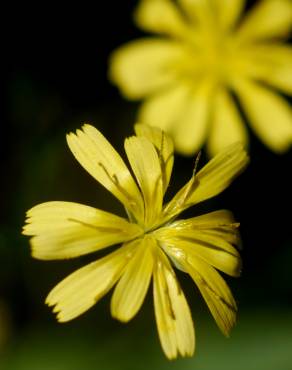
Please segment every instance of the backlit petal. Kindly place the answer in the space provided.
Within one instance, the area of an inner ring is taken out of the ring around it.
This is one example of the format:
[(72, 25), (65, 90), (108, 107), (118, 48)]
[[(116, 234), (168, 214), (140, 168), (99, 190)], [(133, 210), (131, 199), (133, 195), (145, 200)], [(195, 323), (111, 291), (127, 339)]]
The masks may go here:
[(231, 227), (224, 227), (222, 232), (213, 233), (212, 228), (203, 230), (185, 228), (179, 229), (171, 226), (161, 229), (156, 235), (157, 239), (165, 251), (170, 257), (174, 256), (174, 261), (176, 256), (185, 256), (185, 258), (194, 258), (198, 257), (207, 263), (227, 274), (234, 277), (238, 277), (241, 272), (241, 259), (237, 250), (224, 238), (226, 233), (229, 238), (231, 234), (234, 238), (235, 233), (232, 234)]
[(155, 233), (155, 237), (159, 240), (160, 244), (164, 247), (166, 252), (170, 254), (181, 254), (187, 256), (191, 254), (199, 257), (216, 268), (232, 276), (239, 276), (241, 269), (241, 259), (239, 254), (233, 245), (238, 245), (240, 241), (239, 234), (237, 228), (239, 226), (234, 220), (231, 212), (225, 210), (221, 210), (188, 219), (175, 221), (168, 225), (159, 229)]
[(245, 0), (213, 0), (209, 1), (203, 0), (177, 0), (188, 17), (193, 22), (193, 26), (198, 26), (197, 32), (203, 29), (207, 32), (214, 31), (216, 26), (218, 32), (223, 31), (227, 31), (235, 25), (237, 21), (241, 14), (245, 4)]
[(251, 60), (250, 73), (251, 77), (262, 81), (279, 89), (288, 94), (292, 95), (292, 47), (278, 43), (266, 43), (268, 44), (257, 45), (253, 47), (249, 47), (247, 51), (248, 52), (247, 57)]
[(123, 94), (130, 99), (139, 99), (157, 90), (165, 87), (173, 83), (176, 79), (176, 73), (175, 66), (183, 58), (184, 54), (183, 48), (178, 42), (174, 41), (156, 38), (146, 38), (131, 42), (121, 47), (114, 52), (111, 57), (109, 75), (113, 83), (117, 84)]
[(189, 95), (183, 110), (178, 120), (173, 126), (172, 131), (175, 147), (177, 151), (185, 155), (192, 155), (199, 150), (202, 146), (206, 137), (209, 126), (209, 118), (211, 99), (211, 86), (208, 81), (204, 81)]
[(67, 135), (67, 141), (71, 151), (75, 157), (79, 162), (92, 176), (121, 201), (126, 208), (139, 220), (143, 219), (143, 201), (138, 188), (129, 170), (120, 156), (102, 134), (91, 125), (86, 124), (81, 128), (84, 130), (77, 130), (76, 134), (72, 133)]
[(129, 261), (131, 255), (131, 251), (134, 245), (129, 244), (122, 247), (107, 256), (89, 264), (81, 268), (70, 275), (58, 284), (48, 295), (46, 302), (49, 306), (55, 306), (53, 311), (57, 314), (58, 321), (65, 322), (73, 319), (85, 312), (90, 308), (109, 291), (119, 278), (125, 266)]
[(166, 220), (171, 218), (178, 214), (183, 210), (195, 204), (215, 196), (228, 187), (233, 180), (247, 165), (249, 161), (248, 156), (241, 143), (233, 143), (214, 157), (197, 173), (190, 180), (174, 197), (165, 207), (163, 212)]
[(232, 212), (225, 210), (218, 210), (205, 214), (188, 219), (175, 221), (171, 225), (175, 228), (192, 228), (194, 227), (200, 229), (210, 228), (210, 227), (214, 228), (225, 225), (229, 224), (233, 224), (235, 221)]
[[(203, 232), (212, 235), (217, 236), (231, 244), (235, 246), (240, 247), (240, 243), (239, 234), (237, 229), (239, 224), (235, 222), (232, 212), (223, 209), (223, 210), (216, 211), (183, 220), (178, 220), (173, 222), (165, 227), (166, 228), (175, 235), (176, 232), (184, 231), (188, 231), (195, 230), (199, 232)], [(225, 250), (230, 251), (229, 246)], [(163, 230), (165, 228), (162, 228), (159, 230)]]
[(158, 155), (153, 144), (149, 140), (144, 137), (138, 137), (134, 136), (125, 140), (125, 149), (132, 168), (140, 187), (143, 195), (145, 207), (145, 213), (144, 226), (150, 226), (157, 218), (161, 211), (163, 198), (162, 179), (161, 169)]
[(145, 100), (140, 109), (138, 116), (138, 121), (146, 124), (156, 126), (172, 135), (173, 126), (177, 125), (181, 118), (182, 113), (185, 109), (190, 95), (191, 87), (186, 84), (179, 84), (166, 90), (161, 91)]
[(154, 282), (153, 286), (155, 314), (160, 341), (163, 349), (166, 355), (169, 359), (175, 359), (179, 354), (182, 356), (192, 356), (194, 352), (195, 344), (194, 328), (190, 311), (184, 295), (175, 276), (174, 272), (162, 251), (157, 250), (157, 262), (154, 269)]
[(222, 88), (216, 92), (216, 96), (214, 100), (212, 120), (210, 127), (210, 132), (208, 137), (207, 146), (209, 154), (212, 157), (213, 156), (222, 150), (227, 146), (235, 142), (241, 142), (245, 145), (247, 144), (248, 138), (247, 130), (233, 99), (226, 89)]
[(111, 310), (112, 316), (123, 322), (127, 322), (135, 316), (142, 304), (149, 287), (153, 269), (153, 239), (149, 237), (145, 237), (141, 241), (137, 243), (135, 254), (127, 266), (114, 291), (111, 302)]
[[(171, 232), (175, 235), (176, 232), (182, 230), (194, 230), (203, 232), (212, 235), (217, 236), (231, 244), (235, 246), (240, 247), (240, 243), (239, 234), (237, 229), (239, 224), (235, 222), (233, 215), (230, 211), (226, 210), (220, 210), (187, 219), (183, 219), (172, 222), (168, 227), (168, 232)], [(229, 247), (225, 250), (230, 251)], [(161, 228), (161, 230), (165, 228)]]
[(251, 126), (265, 144), (271, 149), (280, 153), (290, 149), (292, 142), (292, 111), (290, 106), (287, 101), (270, 90), (254, 82), (240, 80), (236, 86), (236, 92), (249, 119)]
[(141, 124), (135, 124), (135, 133), (139, 136), (143, 136), (147, 138), (155, 147), (160, 161), (164, 193), (168, 186), (170, 179), (174, 160), (173, 151), (173, 141), (168, 135), (158, 128), (147, 125)]
[(198, 287), (218, 326), (220, 328), (224, 335), (228, 336), (230, 331), (235, 324), (236, 318), (237, 306), (230, 290), (224, 280), (216, 270), (201, 259), (193, 255), (188, 255), (187, 262), (183, 259), (179, 260), (188, 272)]
[(211, 86), (208, 81), (203, 81), (195, 90), (186, 84), (182, 84), (163, 93), (157, 95), (150, 98), (142, 105), (139, 116), (139, 121), (145, 123), (159, 127), (169, 133), (173, 138), (176, 150), (183, 154), (188, 155), (193, 154), (200, 149), (206, 136), (208, 125), (208, 114), (210, 110)]
[(170, 35), (175, 36), (183, 36), (187, 29), (187, 25), (182, 15), (177, 7), (172, 1), (166, 0), (141, 0), (139, 5), (136, 10), (134, 17), (137, 24), (143, 30), (157, 33)]
[(292, 26), (292, 4), (291, 0), (263, 0), (257, 2), (253, 9), (247, 15), (239, 30), (238, 34), (241, 40), (248, 41), (253, 41), (257, 39), (283, 36), (288, 34), (291, 30)]
[(203, 30), (208, 32), (214, 24), (214, 15), (212, 9), (212, 5), (210, 1), (202, 0), (178, 0), (179, 4), (191, 22), (193, 27), (195, 27), (197, 33)]
[(242, 13), (245, 4), (245, 0), (213, 0), (214, 6), (214, 11), (217, 16), (219, 20), (219, 23), (223, 29), (227, 30), (233, 27), (236, 23), (236, 22)]
[(132, 239), (141, 234), (142, 230), (137, 224), (133, 224), (120, 217), (89, 206), (68, 202), (48, 202), (37, 205), (27, 212), (27, 217), (23, 232), (24, 235), (32, 235), (31, 243), (32, 247), (32, 254), (35, 258), (48, 260), (53, 259), (63, 259), (75, 257), (89, 253), (116, 244)]

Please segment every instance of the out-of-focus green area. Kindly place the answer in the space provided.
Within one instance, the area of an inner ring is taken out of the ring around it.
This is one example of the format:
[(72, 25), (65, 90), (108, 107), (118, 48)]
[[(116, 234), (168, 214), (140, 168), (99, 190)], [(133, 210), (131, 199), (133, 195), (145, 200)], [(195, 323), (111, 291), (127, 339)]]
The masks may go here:
[(115, 332), (109, 332), (107, 328), (89, 327), (59, 327), (52, 325), (33, 325), (20, 332), (17, 340), (10, 345), (4, 356), (1, 369), (10, 370), (41, 370), (118, 369), (124, 370), (149, 369), (176, 369), (187, 370), (196, 368), (202, 370), (211, 370), (215, 368), (219, 370), (247, 370), (264, 370), (291, 370), (292, 359), (291, 346), (292, 320), (291, 311), (254, 309), (256, 310), (242, 312), (237, 326), (229, 339), (223, 338), (216, 329), (204, 315), (196, 322), (197, 336), (197, 349), (195, 357), (190, 359), (182, 359), (172, 362), (167, 361), (161, 352), (156, 334), (149, 324), (140, 321), (138, 325), (130, 325), (130, 328), (122, 327), (116, 327)]
[[(292, 370), (292, 283), (291, 188), (291, 152), (281, 156), (270, 153), (251, 133), (251, 163), (248, 169), (220, 196), (188, 211), (191, 216), (204, 212), (225, 208), (232, 210), (240, 223), (243, 242), (243, 275), (238, 279), (226, 278), (233, 291), (239, 306), (238, 322), (229, 339), (225, 339), (218, 330), (193, 283), (181, 273), (178, 274), (193, 312), (197, 341), (196, 354), (193, 359), (182, 359), (172, 362), (167, 361), (162, 352), (156, 331), (151, 294), (147, 296), (145, 305), (134, 320), (125, 325), (111, 319), (109, 311), (110, 294), (80, 318), (66, 324), (57, 324), (51, 310), (44, 305), (45, 297), (55, 284), (79, 267), (98, 258), (100, 254), (93, 254), (79, 259), (54, 262), (32, 260), (30, 255), (28, 238), (20, 236), (26, 210), (39, 203), (51, 200), (75, 201), (123, 215), (121, 205), (80, 167), (68, 149), (64, 134), (79, 127), (87, 120), (100, 129), (115, 147), (123, 154), (123, 138), (131, 134), (137, 105), (123, 100), (107, 80), (107, 59), (110, 51), (122, 43), (139, 35), (131, 22), (130, 12), (136, 1), (127, 1), (115, 4), (115, 22), (102, 22), (113, 18), (113, 3), (103, 4), (98, 14), (84, 8), (84, 15), (76, 9), (75, 18), (64, 17), (53, 12), (49, 22), (40, 16), (33, 19), (33, 30), (28, 30), (29, 16), (12, 22), (20, 27), (12, 34), (7, 55), (11, 65), (6, 75), (7, 89), (4, 123), (0, 136), (1, 169), (0, 214), (0, 370), (82, 370), (101, 369), (134, 370), (143, 369)], [(168, 197), (176, 191), (191, 175), (195, 159), (177, 156)], [(203, 155), (200, 166), (207, 162)]]

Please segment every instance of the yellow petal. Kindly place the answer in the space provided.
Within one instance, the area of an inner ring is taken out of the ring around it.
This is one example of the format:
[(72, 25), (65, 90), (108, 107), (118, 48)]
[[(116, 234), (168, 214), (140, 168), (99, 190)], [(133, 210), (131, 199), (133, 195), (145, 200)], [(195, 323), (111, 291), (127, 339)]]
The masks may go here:
[[(172, 222), (167, 226), (165, 228), (166, 229), (174, 235), (181, 230), (194, 230), (203, 232), (212, 235), (220, 237), (229, 243), (235, 246), (240, 247), (240, 243), (239, 234), (237, 229), (239, 224), (235, 222), (232, 212), (231, 212), (224, 209), (222, 210), (208, 213), (198, 216), (184, 220), (180, 220)], [(158, 234), (164, 227), (156, 231)], [(229, 251), (229, 248), (226, 250)]]
[(228, 336), (236, 320), (237, 307), (231, 292), (228, 286), (218, 272), (212, 267), (199, 258), (190, 255), (188, 258), (188, 263), (186, 267), (190, 275), (198, 287), (218, 326), (220, 328), (224, 335)]
[(109, 74), (111, 80), (120, 88), (123, 95), (130, 99), (139, 99), (157, 90), (165, 87), (173, 83), (176, 79), (175, 68), (173, 68), (183, 57), (184, 53), (182, 48), (178, 42), (174, 41), (156, 38), (146, 38), (131, 42), (117, 49), (111, 56)]
[(112, 316), (123, 322), (126, 322), (130, 320), (136, 315), (142, 304), (149, 287), (153, 269), (153, 239), (146, 237), (140, 241), (140, 245), (136, 246), (135, 254), (127, 266), (114, 291), (111, 302), (111, 312)]
[(291, 0), (264, 0), (262, 1), (258, 1), (254, 7), (246, 17), (239, 30), (238, 34), (241, 40), (253, 41), (257, 39), (284, 36), (288, 34), (291, 30), (292, 24), (292, 4)]
[[(238, 247), (240, 247), (240, 241), (239, 234), (237, 229), (239, 224), (235, 222), (232, 212), (225, 210), (216, 211), (187, 219), (183, 219), (175, 221), (168, 225), (168, 232), (176, 233), (177, 231), (184, 230), (193, 230), (200, 231), (212, 235), (220, 237), (229, 243)], [(159, 229), (163, 230), (164, 228)]]
[(218, 194), (224, 190), (241, 171), (245, 168), (249, 161), (248, 156), (241, 143), (234, 143), (218, 154), (214, 157), (196, 174), (190, 180), (174, 197), (165, 207), (163, 211), (166, 220), (170, 219), (181, 212), (185, 209), (195, 204), (212, 197)]
[(199, 23), (199, 31), (203, 29), (211, 34), (216, 28), (218, 32), (223, 31), (227, 31), (235, 25), (237, 21), (241, 14), (245, 4), (245, 0), (213, 0), (209, 1), (203, 0), (178, 0), (179, 3), (184, 10), (188, 16), (193, 22), (194, 26), (197, 26)]
[[(209, 32), (212, 28), (212, 22), (214, 25), (214, 16), (213, 9), (212, 5), (210, 1), (202, 0), (178, 0), (178, 2), (190, 21), (192, 22), (192, 27), (196, 27), (196, 33), (197, 33), (203, 30)], [(218, 14), (218, 9), (217, 12)]]
[(179, 124), (181, 117), (182, 113), (185, 109), (190, 95), (191, 88), (186, 84), (178, 84), (174, 86), (166, 90), (167, 91), (158, 92), (154, 95), (148, 98), (143, 104), (140, 109), (138, 117), (138, 121), (146, 124), (158, 127), (162, 130), (172, 134), (172, 130), (174, 126)]
[(247, 154), (241, 143), (234, 143), (223, 150), (207, 163), (195, 176), (198, 186), (188, 197), (188, 203), (194, 204), (210, 198), (216, 195), (225, 189), (234, 179), (237, 176), (241, 173), (248, 163), (249, 159)]
[(165, 192), (168, 186), (170, 179), (174, 160), (173, 151), (173, 143), (170, 137), (165, 133), (161, 130), (157, 128), (142, 124), (135, 124), (135, 133), (139, 136), (143, 136), (147, 138), (155, 147), (158, 153), (158, 156), (160, 161), (161, 169), (163, 184), (163, 191)]
[(175, 260), (176, 256), (185, 256), (186, 259), (198, 257), (215, 268), (233, 277), (238, 277), (241, 272), (241, 259), (239, 254), (236, 249), (221, 236), (213, 235), (212, 232), (212, 228), (210, 234), (208, 231), (188, 230), (180, 230), (180, 232), (171, 232), (165, 228), (157, 237), (158, 241), (163, 247), (166, 253)]
[(58, 321), (65, 322), (73, 319), (85, 312), (90, 308), (109, 291), (119, 278), (125, 265), (128, 263), (134, 245), (130, 244), (122, 247), (105, 257), (95, 262), (93, 262), (79, 269), (60, 282), (49, 294), (45, 302), (50, 306), (55, 306), (53, 311), (57, 314)]
[(166, 355), (169, 359), (175, 359), (178, 355), (185, 356), (192, 356), (194, 352), (195, 344), (194, 328), (190, 311), (184, 295), (175, 276), (174, 272), (166, 258), (161, 251), (157, 250), (157, 262), (154, 269), (154, 282), (153, 286), (155, 314), (160, 341), (163, 349)]
[(144, 223), (145, 227), (149, 227), (157, 218), (161, 211), (163, 198), (162, 177), (160, 164), (158, 156), (154, 146), (149, 140), (144, 137), (138, 137), (134, 136), (125, 140), (125, 147), (126, 153), (143, 195), (145, 207), (145, 216)]
[(71, 151), (75, 157), (79, 162), (92, 176), (121, 201), (126, 208), (139, 220), (143, 219), (143, 201), (138, 188), (130, 172), (120, 156), (102, 134), (91, 125), (87, 124), (83, 126), (83, 130), (77, 130), (76, 134), (71, 133), (67, 135), (67, 141)]
[(232, 212), (225, 210), (218, 210), (205, 214), (188, 219), (175, 221), (171, 223), (171, 227), (176, 229), (187, 228), (196, 228), (202, 230), (210, 227), (215, 228), (235, 223), (235, 221)]
[(207, 144), (209, 155), (212, 157), (227, 146), (235, 142), (241, 142), (246, 146), (248, 139), (247, 131), (237, 108), (231, 95), (223, 88), (217, 90), (213, 108), (212, 122), (211, 125)]
[(23, 232), (24, 235), (32, 235), (31, 243), (32, 247), (32, 254), (35, 258), (48, 260), (53, 259), (63, 259), (75, 257), (82, 255), (116, 244), (132, 239), (140, 235), (142, 231), (138, 225), (129, 223), (125, 219), (103, 211), (87, 206), (75, 203), (67, 202), (48, 202), (37, 205), (27, 212), (27, 217)]
[(218, 269), (232, 276), (239, 276), (241, 271), (241, 259), (239, 254), (233, 246), (238, 244), (240, 240), (237, 229), (238, 225), (234, 221), (231, 212), (222, 210), (189, 219), (175, 221), (164, 227), (159, 229), (155, 232), (155, 236), (159, 241), (160, 245), (164, 247), (166, 252), (171, 256), (185, 255), (187, 259), (189, 255), (197, 256)]
[(245, 4), (245, 0), (213, 0), (214, 6), (214, 11), (217, 16), (219, 19), (219, 23), (223, 29), (227, 30), (233, 27), (240, 16), (243, 10)]
[(236, 84), (236, 92), (250, 121), (250, 124), (263, 142), (273, 151), (281, 153), (289, 149), (292, 143), (292, 111), (290, 105), (281, 97), (270, 90), (254, 82), (241, 80)]
[(279, 43), (257, 45), (253, 48), (249, 47), (248, 52), (249, 52), (248, 57), (251, 61), (250, 73), (251, 77), (262, 81), (279, 89), (288, 94), (292, 95), (292, 48), (287, 45), (284, 45)]
[(172, 137), (177, 151), (185, 155), (190, 155), (195, 153), (202, 145), (205, 138), (208, 127), (208, 114), (210, 109), (211, 89), (211, 85), (209, 81), (203, 81), (193, 92), (190, 86), (183, 84), (177, 86), (163, 93), (150, 98), (142, 105), (139, 116), (139, 121), (145, 123), (156, 126), (169, 133)]
[(207, 134), (211, 100), (211, 84), (207, 81), (203, 81), (189, 96), (184, 108), (178, 120), (173, 126), (172, 133), (176, 150), (180, 153), (186, 155), (192, 155), (200, 149), (203, 144)]
[(135, 21), (140, 28), (147, 31), (175, 36), (183, 36), (187, 30), (187, 24), (185, 20), (179, 10), (172, 1), (166, 0), (142, 0), (136, 10), (134, 15)]

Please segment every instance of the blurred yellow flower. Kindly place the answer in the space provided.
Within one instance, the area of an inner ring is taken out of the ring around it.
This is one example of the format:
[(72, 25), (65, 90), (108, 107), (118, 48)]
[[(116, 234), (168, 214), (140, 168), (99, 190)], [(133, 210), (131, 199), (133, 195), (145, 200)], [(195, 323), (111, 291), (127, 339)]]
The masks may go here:
[(161, 344), (166, 355), (170, 359), (180, 356), (190, 356), (194, 353), (195, 341), (193, 322), (187, 302), (174, 273), (173, 266), (189, 274), (197, 285), (220, 329), (227, 336), (235, 322), (236, 304), (228, 287), (215, 268), (233, 276), (239, 276), (241, 265), (240, 255), (234, 247), (238, 242), (238, 227), (229, 211), (221, 210), (188, 219), (175, 220), (182, 211), (221, 192), (248, 163), (248, 157), (241, 144), (233, 144), (215, 157), (197, 173), (195, 168), (191, 180), (163, 207), (163, 197), (169, 182), (173, 165), (173, 144), (170, 138), (159, 129), (139, 124), (135, 126), (136, 136), (125, 139), (125, 150), (136, 181), (120, 156), (100, 132), (86, 123), (76, 134), (70, 133), (67, 137), (68, 144), (74, 156), (89, 173), (124, 205), (128, 219), (94, 208), (76, 203), (55, 201), (37, 205), (28, 211), (23, 234), (31, 236), (32, 256), (38, 259), (47, 260), (72, 258), (122, 243), (120, 248), (74, 272), (56, 286), (49, 294), (46, 301), (48, 305), (53, 306), (59, 322), (65, 322), (77, 317), (89, 309), (116, 284), (111, 302), (111, 315), (121, 321), (126, 322), (133, 318), (141, 307), (152, 277), (155, 314)]
[(146, 0), (142, 0), (135, 13), (135, 21), (141, 29), (155, 33), (156, 37), (149, 37), (126, 44), (113, 53), (110, 63), (110, 78), (118, 86), (125, 97), (135, 100), (145, 99), (139, 111), (138, 121), (157, 126), (171, 134), (174, 140), (175, 148), (181, 153), (187, 155), (193, 154), (206, 142), (209, 154), (214, 155), (227, 145), (237, 141), (248, 144), (248, 133), (244, 123), (242, 113), (246, 116), (253, 130), (271, 150), (280, 153), (288, 149), (292, 142), (292, 112), (289, 103), (277, 93), (274, 88), (288, 95), (292, 95), (292, 48), (283, 42), (292, 27), (292, 0), (261, 0), (241, 19), (245, 4), (245, 0)]

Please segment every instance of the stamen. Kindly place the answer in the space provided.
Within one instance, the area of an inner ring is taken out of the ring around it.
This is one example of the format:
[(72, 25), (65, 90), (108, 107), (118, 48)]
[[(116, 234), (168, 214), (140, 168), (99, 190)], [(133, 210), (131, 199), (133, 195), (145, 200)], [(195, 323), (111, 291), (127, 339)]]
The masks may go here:
[(124, 207), (129, 220), (131, 223), (135, 223), (137, 222), (135, 218), (131, 212), (125, 207)]
[(100, 162), (98, 162), (98, 164), (104, 171), (108, 178), (117, 188), (127, 199), (131, 205), (132, 206), (136, 206), (137, 204), (135, 201), (127, 191), (122, 187), (116, 174), (110, 175), (110, 174), (105, 166)]
[(172, 275), (176, 285), (177, 290), (177, 294), (180, 295), (181, 295), (182, 292), (181, 287), (177, 279), (174, 271), (172, 270), (170, 271)]
[(163, 176), (159, 175), (155, 182), (155, 185), (153, 193), (153, 198), (155, 198), (154, 203), (155, 205), (156, 197), (157, 199), (156, 193), (157, 195), (158, 187), (161, 179), (163, 182), (162, 177)]
[(173, 156), (173, 153), (170, 153), (165, 162), (163, 163), (165, 163), (165, 167), (167, 167), (168, 162), (170, 161)]
[(181, 199), (178, 200), (179, 204), (180, 205), (184, 204), (189, 196), (191, 192), (193, 192), (195, 188), (196, 187), (197, 187), (199, 183), (196, 176), (197, 169), (198, 165), (201, 155), (201, 150), (196, 157), (194, 166), (193, 173), (191, 180), (190, 180), (186, 189)]
[(194, 178), (195, 177), (199, 161), (201, 157), (201, 152), (200, 150), (196, 157), (195, 162), (193, 173)]
[(166, 175), (166, 171), (167, 165), (170, 159), (172, 158), (173, 154), (171, 152), (166, 160), (164, 160), (163, 154), (165, 142), (165, 134), (166, 133), (162, 132), (161, 139), (160, 149), (156, 148), (158, 155), (161, 168), (162, 178), (163, 189), (165, 192), (166, 188), (166, 184), (167, 180)]
[(165, 282), (164, 294), (165, 294), (166, 301), (166, 305), (168, 312), (172, 319), (172, 320), (176, 320), (176, 318), (172, 305), (170, 297), (169, 290), (167, 283)]
[(162, 277), (161, 281), (162, 287), (162, 291), (165, 297), (166, 301), (166, 308), (168, 312), (168, 313), (172, 320), (176, 320), (176, 318), (172, 305), (169, 292), (169, 288), (166, 279), (166, 272), (169, 273), (171, 272), (167, 269), (164, 272), (164, 267), (161, 261), (157, 261), (157, 268), (162, 271), (160, 271), (161, 277)]
[(175, 314), (172, 306), (170, 298), (169, 289), (164, 275), (163, 278), (163, 282), (164, 284), (163, 291), (166, 301), (166, 308), (168, 312), (168, 313), (172, 319), (172, 320), (176, 320)]
[(157, 150), (160, 164), (162, 176), (162, 179), (163, 189), (165, 189), (166, 181), (166, 164), (165, 164), (163, 156), (164, 142), (165, 135), (163, 131), (161, 137), (160, 149)]
[(120, 228), (98, 226), (88, 223), (72, 218), (67, 218), (68, 221), (77, 223), (83, 226), (91, 228), (101, 232), (116, 233), (122, 233), (125, 231), (122, 229), (118, 229)]
[(201, 282), (215, 297), (217, 299), (231, 310), (236, 313), (236, 307), (235, 307), (231, 304), (228, 302), (213, 289), (202, 276), (198, 273), (197, 274), (197, 275)]
[(163, 154), (164, 144), (165, 138), (165, 134), (162, 130), (161, 140), (160, 149), (160, 154), (159, 152), (161, 160), (163, 161)]
[(191, 178), (187, 184), (176, 196), (179, 199), (176, 199), (173, 206), (171, 207), (166, 207), (164, 211), (166, 215), (172, 214), (176, 215), (175, 214), (179, 208), (180, 212), (184, 209), (183, 205), (184, 206), (189, 196), (195, 189), (199, 184), (199, 182), (196, 176), (196, 174), (198, 163), (200, 158), (201, 152), (199, 152), (196, 158), (192, 177)]

